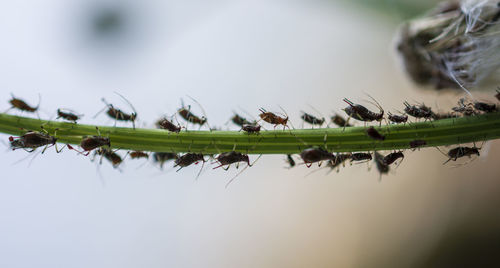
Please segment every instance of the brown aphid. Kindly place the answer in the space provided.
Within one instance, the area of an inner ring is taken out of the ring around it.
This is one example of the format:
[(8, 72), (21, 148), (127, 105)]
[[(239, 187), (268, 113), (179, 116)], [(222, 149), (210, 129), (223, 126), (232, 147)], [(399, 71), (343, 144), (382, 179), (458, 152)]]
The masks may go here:
[(197, 116), (192, 113), (187, 109), (183, 107), (178, 110), (179, 115), (184, 119), (189, 122), (195, 124), (199, 124), (200, 126), (204, 125), (207, 121), (208, 120), (204, 117), (201, 117), (201, 118)]
[(259, 133), (261, 129), (261, 127), (260, 125), (248, 124), (244, 124), (241, 130), (242, 130), (249, 134), (255, 133)]
[(174, 167), (180, 166), (178, 167), (180, 167), (177, 171), (194, 163), (196, 164), (200, 161), (205, 162), (205, 160), (203, 154), (195, 153), (187, 153), (175, 159), (175, 163)]
[(130, 156), (131, 159), (133, 159), (146, 158), (147, 159), (149, 158), (149, 154), (146, 153), (142, 151), (132, 151), (131, 153), (130, 151), (128, 155)]
[[(301, 157), (305, 164), (308, 168), (311, 167), (312, 163), (318, 162), (326, 160), (331, 160), (335, 161), (337, 159), (336, 158), (335, 154), (329, 152), (322, 148), (308, 148), (303, 150), (300, 154)], [(319, 163), (318, 166), (321, 166), (321, 163)]]
[(242, 117), (239, 115), (235, 113), (233, 117), (231, 119), (232, 122), (237, 125), (241, 127), (243, 127), (245, 125), (254, 125), (255, 123), (256, 122), (251, 122), (246, 119), (247, 118)]
[(303, 112), (302, 111), (301, 119), (308, 123), (312, 125), (317, 125), (321, 126), (325, 122), (325, 118), (318, 118), (313, 115)]
[(95, 154), (100, 155), (109, 161), (110, 161), (113, 167), (113, 168), (117, 168), (123, 161), (120, 155), (110, 149), (101, 147), (95, 151)]
[[(86, 154), (84, 154), (86, 156), (93, 150), (100, 147), (105, 146), (111, 146), (109, 138), (100, 136), (94, 136), (96, 135), (92, 136), (87, 136), (83, 138), (80, 144), (80, 146)], [(70, 146), (68, 145), (68, 148), (75, 150)], [(83, 154), (83, 152), (79, 152), (81, 153)]]
[[(249, 157), (247, 154), (243, 154), (239, 152), (233, 151), (228, 152), (219, 154), (216, 158), (216, 160), (219, 164), (219, 166), (212, 168), (215, 169), (223, 166), (232, 164), (232, 163), (245, 162), (250, 166)], [(228, 167), (224, 169), (226, 170), (230, 167), (228, 166)]]
[(327, 167), (330, 167), (332, 170), (337, 167), (341, 164), (342, 164), (347, 160), (351, 158), (351, 154), (349, 153), (345, 153), (343, 154), (337, 154), (335, 155), (335, 159), (331, 160), (330, 159), (327, 163)]
[(160, 164), (160, 168), (163, 168), (164, 163), (168, 161), (177, 159), (178, 157), (179, 156), (175, 153), (169, 152), (156, 152), (154, 153), (153, 154), (153, 158), (154, 162), (156, 162)]
[(432, 118), (434, 120), (436, 120), (445, 119), (458, 117), (456, 115), (450, 112), (445, 112), (447, 113), (433, 113)]
[(379, 133), (375, 128), (371, 126), (367, 129), (366, 130), (366, 134), (373, 139), (382, 141), (385, 140), (385, 136)]
[(463, 114), (465, 116), (470, 116), (475, 114), (474, 105), (475, 104), (469, 103), (465, 104), (465, 99), (463, 98), (461, 98), (458, 103), (458, 106), (452, 108), (452, 109), (454, 112)]
[(372, 155), (369, 153), (352, 153), (350, 158), (352, 163), (354, 161), (372, 160)]
[(33, 113), (37, 111), (39, 107), (40, 103), (35, 107), (33, 107), (28, 104), (24, 101), (20, 99), (14, 97), (13, 94), (11, 94), (12, 98), (9, 102), (12, 106), (9, 110), (13, 108), (15, 108), (22, 111)]
[(343, 110), (351, 117), (357, 120), (367, 122), (375, 121), (379, 121), (379, 122), (383, 119), (384, 111), (380, 106), (378, 107), (380, 111), (381, 112), (377, 113), (371, 111), (362, 105), (358, 104), (356, 104), (344, 97), (343, 101), (350, 105), (346, 108)]
[(470, 157), (473, 155), (481, 156), (480, 155), (479, 148), (475, 147), (464, 147), (460, 146), (450, 150), (447, 154), (449, 158), (449, 159), (442, 164), (445, 164), (451, 160), (455, 161), (459, 158), (467, 156)]
[(12, 150), (19, 149), (32, 149), (27, 151), (31, 152), (35, 150), (35, 149), (39, 147), (51, 145), (55, 145), (58, 139), (46, 133), (30, 131), (18, 137), (10, 136), (9, 140)]
[(341, 154), (337, 154), (336, 153), (334, 162), (338, 164), (341, 163), (345, 162), (346, 160), (351, 159), (352, 155), (351, 153), (345, 153)]
[(72, 122), (76, 123), (76, 121), (80, 119), (80, 115), (77, 115), (72, 112), (68, 111), (65, 111), (61, 109), (57, 109), (57, 118), (62, 118), (68, 121), (72, 121)]
[(388, 113), (388, 118), (391, 122), (396, 123), (406, 123), (408, 119), (408, 116), (406, 115), (395, 115), (389, 112)]
[(156, 126), (159, 128), (169, 130), (167, 131), (178, 133), (180, 132), (182, 128), (180, 125), (176, 125), (174, 124), (169, 120), (165, 118), (162, 118), (156, 122)]
[[(185, 120), (193, 124), (197, 124), (201, 126), (200, 127), (207, 123), (207, 119), (206, 116), (204, 116), (200, 117), (193, 114), (190, 110), (190, 106), (187, 107), (187, 110), (181, 98), (181, 103), (182, 107), (178, 110), (178, 114)], [(196, 100), (188, 96), (190, 98), (195, 102), (196, 102), (203, 112), (205, 114), (202, 107), (201, 106)]]
[(259, 111), (262, 113), (258, 115), (260, 116), (259, 117), (266, 122), (274, 125), (275, 128), (278, 125), (282, 125), (287, 128), (288, 116), (284, 118), (277, 115), (271, 112), (267, 112), (264, 108), (260, 108)]
[(335, 115), (331, 117), (331, 121), (335, 124), (340, 127), (350, 127), (353, 125), (348, 124), (346, 120), (341, 116), (337, 114), (335, 114)]
[(421, 147), (426, 145), (428, 143), (424, 140), (414, 140), (409, 142), (410, 148), (414, 149), (417, 148)]
[(414, 105), (410, 105), (406, 100), (404, 103), (405, 107), (404, 110), (407, 114), (417, 118), (431, 119), (433, 114), (433, 113), (430, 107), (426, 106), (423, 104), (418, 106)]
[[(110, 118), (115, 119), (115, 123), (116, 125), (116, 121), (128, 121), (132, 122), (134, 130), (135, 128), (135, 121), (138, 115), (134, 107), (133, 106), (126, 98), (119, 94), (115, 92), (115, 94), (119, 95), (123, 100), (127, 102), (134, 112), (130, 114), (124, 112), (121, 110), (116, 108), (111, 104), (107, 103), (105, 99), (103, 97), (101, 100), (106, 106), (103, 110), (107, 108), (106, 114), (110, 117)], [(102, 110), (94, 116), (95, 117), (100, 113), (102, 112)]]
[(386, 165), (390, 165), (396, 161), (396, 160), (400, 158), (404, 159), (404, 155), (402, 151), (397, 151), (399, 152), (394, 152), (389, 154), (384, 157), (383, 158), (383, 163)]
[(474, 104), (474, 108), (477, 110), (487, 113), (495, 112), (497, 109), (496, 104), (492, 104), (483, 102), (475, 102)]

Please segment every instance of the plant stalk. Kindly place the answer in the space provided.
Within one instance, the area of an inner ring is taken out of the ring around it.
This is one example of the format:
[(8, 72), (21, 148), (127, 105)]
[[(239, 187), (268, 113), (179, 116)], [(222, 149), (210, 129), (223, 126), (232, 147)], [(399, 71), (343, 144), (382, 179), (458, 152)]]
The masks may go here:
[(371, 138), (366, 134), (366, 127), (326, 128), (304, 129), (283, 129), (279, 125), (276, 130), (262, 131), (258, 134), (250, 134), (240, 131), (208, 131), (190, 130), (174, 133), (159, 129), (130, 128), (88, 125), (36, 119), (0, 113), (0, 132), (12, 135), (21, 135), (30, 130), (41, 131), (42, 126), (45, 131), (57, 138), (60, 143), (79, 145), (84, 136), (102, 135), (111, 139), (111, 148), (116, 149), (161, 152), (193, 152), (207, 154), (215, 154), (234, 150), (250, 154), (293, 154), (300, 153), (303, 149), (315, 146), (322, 147), (334, 152), (356, 152), (382, 150), (401, 150), (410, 148), (410, 142), (414, 140), (424, 140), (427, 144), (421, 147), (429, 147), (453, 145), (472, 142), (478, 142), (500, 138), (500, 112), (472, 116), (413, 123), (384, 125), (375, 127), (380, 133), (386, 137), (384, 141), (378, 141)]

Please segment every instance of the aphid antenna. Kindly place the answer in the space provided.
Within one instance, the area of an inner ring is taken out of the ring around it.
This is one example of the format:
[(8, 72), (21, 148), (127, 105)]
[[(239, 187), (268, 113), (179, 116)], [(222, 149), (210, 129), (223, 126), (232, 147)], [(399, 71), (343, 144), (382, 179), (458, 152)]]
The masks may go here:
[(40, 107), (41, 101), (41, 95), (42, 94), (38, 93), (38, 103), (36, 107), (35, 108), (37, 111), (39, 107)]
[[(195, 99), (192, 97), (188, 95), (185, 95), (197, 104), (201, 110), (203, 114), (202, 120), (203, 119), (205, 119), (205, 123), (206, 123), (210, 131), (211, 131), (211, 129), (210, 124), (209, 124), (207, 119), (207, 115), (204, 109), (200, 103)], [(182, 99), (181, 100), (182, 102)], [(201, 126), (200, 127), (201, 129)]]
[(378, 101), (369, 94), (365, 92), (364, 94), (368, 96), (372, 101), (367, 101), (367, 102), (372, 104), (378, 108), (382, 111), (384, 111), (384, 110)]
[(114, 109), (113, 105), (108, 103), (105, 99), (106, 98), (101, 98), (101, 100), (105, 105), (105, 107), (103, 108), (91, 118), (95, 119), (100, 113), (102, 113), (104, 110), (109, 109)]
[(197, 181), (202, 172), (202, 171), (204, 167), (204, 165), (206, 161), (203, 159), (202, 161), (202, 165), (198, 173), (197, 174), (196, 178), (195, 176), (195, 181)]
[[(324, 167), (320, 167), (309, 172), (305, 175), (304, 174), (304, 178), (308, 177), (308, 176), (312, 175), (312, 174), (322, 170), (329, 167), (325, 166)], [(297, 165), (303, 165), (306, 163), (300, 163)]]
[[(33, 161), (36, 157), (37, 156), (42, 152), (40, 151), (37, 152), (33, 155), (29, 154), (22, 158), (12, 163), (13, 166), (18, 164), (22, 162), (31, 157), (31, 159), (28, 164), (28, 167), (30, 167)], [(35, 149), (30, 152), (31, 153), (33, 152), (37, 149)]]
[(444, 152), (438, 147), (440, 146), (435, 146), (437, 147), (433, 147), (435, 148), (444, 156), (447, 158), (449, 158), (442, 164), (444, 165), (453, 159), (451, 158)]
[(324, 119), (324, 115), (318, 110), (313, 106), (310, 104), (306, 104), (317, 113)]
[[(254, 119), (257, 118), (251, 114), (245, 109), (244, 109), (240, 106), (238, 104), (238, 109), (240, 109), (245, 115), (250, 117), (252, 119), (253, 123), (254, 123), (258, 122)], [(233, 112), (235, 113), (234, 110)]]
[(121, 97), (131, 108), (133, 110), (133, 114), (136, 116), (137, 116), (137, 112), (135, 108), (129, 100), (122, 95), (115, 91), (114, 92), (114, 93)]
[(97, 163), (95, 164), (96, 168), (96, 174), (98, 175), (99, 181), (102, 187), (105, 188), (107, 187), (106, 181), (102, 174), (100, 170), (100, 165)]
[(342, 100), (348, 104), (348, 105), (353, 106), (354, 106), (354, 103), (348, 99), (346, 98), (345, 98)]
[(239, 172), (233, 177), (229, 180), (225, 186), (226, 190), (228, 187), (231, 183), (233, 181), (243, 172), (249, 167), (253, 166), (260, 158), (263, 155), (261, 154), (256, 158), (257, 159), (253, 161), (251, 165), (249, 164), (248, 164)]

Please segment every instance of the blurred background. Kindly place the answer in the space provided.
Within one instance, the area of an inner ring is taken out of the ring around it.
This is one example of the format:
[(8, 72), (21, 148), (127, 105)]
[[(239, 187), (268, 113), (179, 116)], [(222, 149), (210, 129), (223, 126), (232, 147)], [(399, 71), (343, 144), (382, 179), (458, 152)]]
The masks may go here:
[[(105, 160), (101, 165), (71, 151), (57, 154), (51, 149), (33, 159), (23, 150), (10, 151), (5, 143), (0, 159), (0, 267), (436, 267), (481, 266), (494, 262), (500, 246), (500, 217), (495, 209), (500, 200), (499, 173), (500, 142), (484, 143), (481, 157), (462, 166), (442, 165), (446, 158), (434, 148), (414, 152), (406, 151), (403, 163), (380, 181), (375, 166), (369, 172), (367, 164), (347, 166), (336, 173), (302, 166), (287, 170), (284, 156), (263, 156), (253, 168), (248, 168), (226, 190), (225, 183), (239, 171), (207, 168), (195, 181), (200, 166), (194, 166), (176, 172), (169, 163), (161, 170), (150, 161), (127, 161), (116, 170)], [(279, 112), (279, 105), (286, 110), (295, 126), (300, 126), (300, 110), (314, 113), (310, 105), (327, 117), (345, 107), (342, 98), (347, 97), (362, 103), (368, 93), (377, 99), (387, 111), (402, 110), (403, 100), (419, 101), (444, 110), (455, 104), (462, 92), (437, 92), (419, 89), (407, 79), (394, 52), (394, 37), (400, 23), (432, 7), (437, 1), (360, 0), (356, 1), (296, 0), (238, 1), (80, 0), (6, 1), (0, 10), (0, 67), (1, 111), (9, 108), (10, 92), (35, 106), (41, 93), (41, 118), (55, 118), (56, 108), (67, 107), (85, 115), (81, 123), (114, 124), (103, 114), (91, 119), (103, 106), (101, 96), (125, 111), (132, 111), (113, 91), (119, 92), (132, 102), (139, 114), (138, 126), (149, 127), (163, 114), (172, 115), (189, 94), (202, 104), (211, 125), (238, 130), (226, 124), (234, 111), (245, 111), (257, 117), (260, 106)], [(475, 97), (491, 99), (492, 92), (483, 92)], [(200, 114), (202, 110), (194, 104), (193, 112)], [(7, 134), (0, 138), (7, 143)]]

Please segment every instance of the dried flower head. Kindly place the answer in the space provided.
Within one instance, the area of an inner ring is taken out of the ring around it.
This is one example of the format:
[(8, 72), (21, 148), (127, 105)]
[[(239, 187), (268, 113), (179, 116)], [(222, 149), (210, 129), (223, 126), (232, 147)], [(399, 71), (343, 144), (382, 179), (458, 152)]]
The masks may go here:
[(437, 89), (451, 88), (458, 89), (463, 89), (497, 85), (500, 81), (500, 2), (496, 0), (453, 0), (442, 3), (423, 17), (409, 22), (403, 25), (398, 34), (397, 48), (402, 58), (406, 71), (415, 82), (421, 85), (430, 85)]

